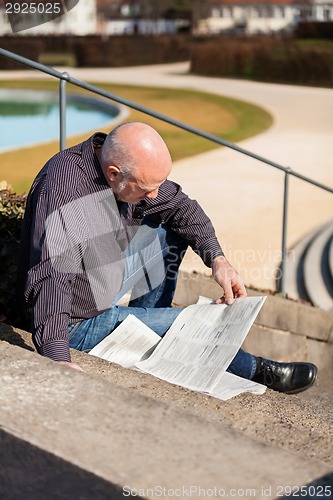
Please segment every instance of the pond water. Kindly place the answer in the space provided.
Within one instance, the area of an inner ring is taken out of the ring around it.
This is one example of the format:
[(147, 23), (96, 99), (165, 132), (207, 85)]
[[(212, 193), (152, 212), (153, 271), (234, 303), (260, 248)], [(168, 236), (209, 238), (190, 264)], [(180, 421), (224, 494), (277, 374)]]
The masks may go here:
[[(0, 151), (3, 151), (54, 140), (59, 140), (59, 111), (58, 94), (44, 91), (28, 91), (4, 89), (0, 89)], [(68, 94), (66, 109), (66, 135), (69, 136), (86, 132), (94, 132), (111, 123), (121, 112), (117, 106), (101, 100), (94, 98)]]

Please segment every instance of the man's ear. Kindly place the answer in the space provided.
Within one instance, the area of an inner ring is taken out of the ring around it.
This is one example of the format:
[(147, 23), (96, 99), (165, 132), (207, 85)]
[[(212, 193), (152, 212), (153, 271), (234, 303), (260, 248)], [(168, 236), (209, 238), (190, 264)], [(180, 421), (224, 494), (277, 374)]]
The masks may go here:
[(114, 165), (109, 165), (106, 170), (107, 178), (112, 182), (119, 180), (121, 179), (122, 174), (119, 167)]

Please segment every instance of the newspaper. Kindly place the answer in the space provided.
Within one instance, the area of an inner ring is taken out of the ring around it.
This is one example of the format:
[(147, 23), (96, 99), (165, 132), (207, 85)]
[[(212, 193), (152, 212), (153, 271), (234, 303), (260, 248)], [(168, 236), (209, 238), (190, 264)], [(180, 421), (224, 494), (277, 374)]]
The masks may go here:
[(224, 400), (246, 391), (261, 394), (265, 392), (266, 387), (248, 380), (238, 377), (226, 371), (242, 344), (266, 298), (267, 297), (247, 297), (238, 299), (231, 305), (213, 303), (209, 304), (201, 303), (189, 306), (182, 311), (162, 339), (134, 316), (128, 316), (124, 322), (89, 353), (128, 367), (136, 368), (166, 381), (197, 391), (203, 392)]
[(231, 398), (244, 392), (249, 392), (260, 395), (266, 391), (266, 386), (240, 377), (226, 371), (221, 375), (218, 381), (214, 388), (209, 394), (214, 397), (218, 399), (226, 400)]
[(90, 354), (118, 364), (127, 368), (135, 368), (136, 363), (146, 357), (162, 338), (132, 314), (129, 314), (126, 318), (116, 329), (93, 348), (89, 353)]

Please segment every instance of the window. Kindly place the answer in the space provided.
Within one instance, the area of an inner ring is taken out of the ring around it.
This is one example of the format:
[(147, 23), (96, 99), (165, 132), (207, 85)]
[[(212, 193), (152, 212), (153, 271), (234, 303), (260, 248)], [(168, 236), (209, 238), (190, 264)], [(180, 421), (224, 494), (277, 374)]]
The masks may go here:
[(222, 11), (221, 13), (222, 9), (221, 10), (217, 7), (214, 7), (212, 10), (212, 17), (221, 17)]
[(279, 18), (284, 18), (285, 16), (285, 8), (282, 6), (276, 6), (275, 10), (276, 12), (276, 17)]
[(222, 6), (221, 12), (221, 16), (225, 18), (231, 18), (232, 16), (232, 12), (230, 7), (224, 6), (223, 8)]
[(324, 8), (323, 16), (325, 21), (330, 21), (330, 9), (326, 8)]

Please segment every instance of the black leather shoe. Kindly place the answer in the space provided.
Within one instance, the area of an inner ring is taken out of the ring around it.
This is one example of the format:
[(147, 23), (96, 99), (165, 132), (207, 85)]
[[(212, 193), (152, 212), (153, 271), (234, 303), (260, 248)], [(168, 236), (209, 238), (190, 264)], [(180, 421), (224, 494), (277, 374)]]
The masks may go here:
[(257, 368), (253, 381), (260, 383), (271, 389), (288, 394), (295, 394), (305, 390), (312, 386), (316, 379), (317, 375), (317, 368), (314, 364), (302, 362), (286, 363), (281, 363), (264, 360), (258, 356), (257, 361)]

